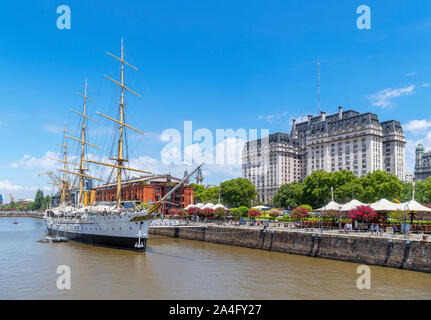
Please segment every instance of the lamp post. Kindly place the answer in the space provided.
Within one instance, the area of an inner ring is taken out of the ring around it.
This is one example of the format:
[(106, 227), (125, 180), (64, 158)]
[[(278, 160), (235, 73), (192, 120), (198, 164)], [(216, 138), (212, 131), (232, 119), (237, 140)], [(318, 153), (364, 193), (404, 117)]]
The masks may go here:
[(407, 216), (406, 216), (408, 209), (408, 203), (407, 203), (404, 208), (405, 208), (404, 215), (404, 237), (407, 237), (407, 226), (406, 228), (407, 224), (406, 225)]
[[(319, 215), (320, 227), (320, 233), (322, 233), (322, 214), (320, 211)], [(325, 211), (326, 213), (326, 210)]]
[[(217, 192), (218, 194), (218, 202), (220, 205), (221, 201), (221, 194), (222, 192), (220, 188), (219, 188)], [(226, 209), (224, 209), (224, 220), (223, 225), (227, 224), (226, 223)]]

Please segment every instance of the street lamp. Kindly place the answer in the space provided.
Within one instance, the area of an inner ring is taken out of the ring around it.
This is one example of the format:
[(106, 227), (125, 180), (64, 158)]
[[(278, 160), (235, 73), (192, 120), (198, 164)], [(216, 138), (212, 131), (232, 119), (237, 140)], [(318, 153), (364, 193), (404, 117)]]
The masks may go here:
[[(218, 194), (218, 202), (220, 205), (221, 201), (221, 194), (222, 192), (220, 187), (217, 192)], [(226, 209), (224, 209), (224, 220), (223, 225), (227, 224), (226, 223)]]
[(404, 209), (405, 207), (404, 216), (404, 237), (407, 237), (407, 226), (406, 222), (407, 216), (406, 216), (408, 209), (408, 204), (407, 202), (405, 206)]

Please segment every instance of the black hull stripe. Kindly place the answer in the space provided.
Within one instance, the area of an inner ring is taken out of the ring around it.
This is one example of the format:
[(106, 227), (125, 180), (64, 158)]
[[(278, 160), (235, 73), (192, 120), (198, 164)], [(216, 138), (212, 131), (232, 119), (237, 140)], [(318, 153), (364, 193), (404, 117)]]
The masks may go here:
[(67, 232), (59, 230), (59, 231), (48, 228), (48, 233), (54, 236), (65, 237), (73, 241), (89, 244), (121, 249), (126, 249), (138, 251), (145, 251), (147, 239), (141, 237), (142, 248), (136, 248), (135, 245), (138, 241), (138, 238), (126, 237), (119, 237), (99, 235), (90, 234), (74, 233)]

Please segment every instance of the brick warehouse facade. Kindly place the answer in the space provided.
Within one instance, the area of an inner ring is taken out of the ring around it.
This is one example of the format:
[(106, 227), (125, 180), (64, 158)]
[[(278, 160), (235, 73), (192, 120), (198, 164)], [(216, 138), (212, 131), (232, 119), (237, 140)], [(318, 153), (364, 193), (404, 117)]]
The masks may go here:
[[(171, 190), (175, 185), (181, 181), (180, 179), (167, 175), (155, 175), (130, 179), (122, 182), (121, 198), (125, 201), (150, 202), (155, 202), (159, 200)], [(171, 200), (166, 202), (164, 208), (164, 213), (166, 214), (170, 208), (182, 209), (189, 205), (194, 203), (194, 189), (189, 185), (183, 185), (171, 196)], [(103, 201), (107, 201), (109, 202), (116, 201), (116, 183), (115, 183), (94, 187), (95, 197), (96, 202)]]

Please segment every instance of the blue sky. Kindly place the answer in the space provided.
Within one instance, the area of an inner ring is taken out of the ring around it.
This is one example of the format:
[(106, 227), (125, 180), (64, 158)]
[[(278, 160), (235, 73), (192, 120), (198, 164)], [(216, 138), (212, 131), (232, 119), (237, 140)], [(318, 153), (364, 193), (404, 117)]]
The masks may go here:
[[(119, 91), (103, 74), (119, 79), (119, 65), (105, 51), (119, 55), (120, 39), (124, 37), (126, 60), (137, 67), (138, 71), (126, 69), (126, 84), (141, 94), (141, 99), (127, 95), (128, 123), (148, 133), (144, 138), (130, 134), (129, 155), (134, 164), (160, 173), (167, 172), (179, 175), (187, 166), (160, 164), (161, 153), (167, 142), (160, 141), (160, 134), (171, 127), (183, 131), (184, 121), (193, 121), (193, 129), (206, 128), (215, 134), (216, 129), (250, 128), (289, 131), (292, 119), (317, 113), (317, 86), (316, 61), (321, 59), (321, 109), (329, 113), (336, 113), (338, 105), (364, 112), (369, 111), (378, 114), (380, 120), (399, 120), (404, 126), (407, 139), (407, 170), (413, 172), (414, 149), (419, 141), (431, 150), (431, 117), (429, 103), (431, 96), (431, 63), (431, 2), (427, 0), (407, 1), (286, 1), (127, 1), (119, 5), (117, 1), (66, 1), (31, 1), (2, 3), (0, 25), (2, 32), (0, 67), (2, 71), (0, 77), (0, 132), (2, 139), (0, 166), (0, 193), (4, 194), (7, 202), (11, 192), (16, 198), (32, 197), (38, 187), (45, 187), (45, 193), (53, 190), (46, 185), (48, 178), (37, 173), (56, 167), (49, 159), (57, 153), (63, 136), (58, 131), (68, 120), (74, 135), (78, 134), (78, 117), (69, 110), (82, 108), (82, 100), (75, 92), (83, 92), (84, 80), (88, 77), (88, 95), (97, 103), (89, 105), (89, 113), (97, 117), (95, 111), (114, 114)], [(205, 168), (206, 183), (213, 184), (240, 175), (240, 166), (214, 166)], [(105, 129), (110, 123), (101, 119), (96, 125), (90, 122), (89, 141), (107, 146)], [(371, 30), (358, 30), (356, 8), (363, 3), (371, 7)], [(71, 30), (57, 29), (57, 7), (64, 4), (71, 8)], [(281, 120), (273, 121), (277, 113)]]

